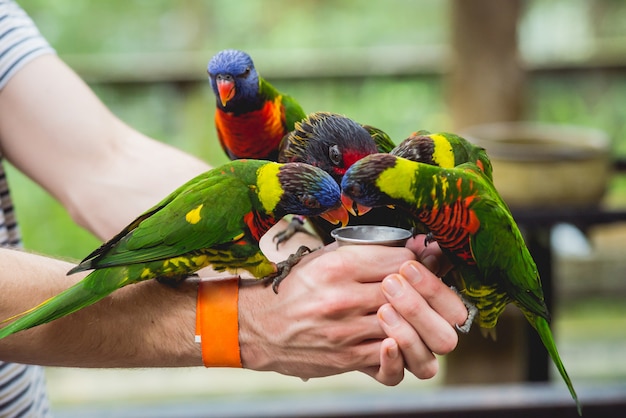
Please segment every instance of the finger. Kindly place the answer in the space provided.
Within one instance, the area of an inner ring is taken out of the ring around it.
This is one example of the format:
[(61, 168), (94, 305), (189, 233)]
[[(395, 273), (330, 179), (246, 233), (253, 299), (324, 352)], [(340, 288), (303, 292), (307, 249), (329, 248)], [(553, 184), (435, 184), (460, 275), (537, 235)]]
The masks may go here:
[(323, 332), (324, 338), (331, 346), (339, 346), (343, 347), (359, 345), (375, 340), (379, 341), (388, 336), (381, 327), (377, 317), (374, 313), (363, 316), (359, 316), (352, 318), (341, 315), (336, 318), (330, 318), (329, 325), (325, 327)]
[(420, 335), (413, 326), (398, 314), (390, 304), (385, 304), (379, 309), (378, 316), (381, 322), (381, 325), (389, 337), (394, 339), (397, 343), (401, 351), (407, 369), (416, 376), (421, 379), (428, 379), (433, 377), (436, 373), (438, 369), (438, 363), (436, 358), (430, 348), (425, 344)]
[(403, 320), (408, 322), (415, 330), (425, 345), (433, 352), (437, 354), (445, 354), (451, 351), (455, 348), (458, 341), (458, 337), (456, 332), (449, 322), (430, 306), (426, 299), (404, 279), (404, 277), (398, 274), (393, 274), (386, 277), (383, 281), (382, 286), (384, 294), (397, 312), (402, 316)]
[(433, 275), (425, 266), (420, 263), (413, 261), (409, 261), (401, 266), (400, 273), (407, 281), (426, 301), (436, 312), (452, 325), (463, 324), (467, 318), (468, 314), (467, 309), (464, 304), (455, 291), (450, 288), (438, 278)]
[(436, 242), (431, 242), (426, 245), (426, 235), (418, 235), (407, 242), (407, 248), (411, 249), (416, 255), (417, 260), (426, 266), (431, 272), (440, 277), (446, 274), (453, 266), (451, 262), (443, 254), (439, 246)]
[(404, 361), (401, 355), (399, 347), (396, 341), (392, 338), (387, 338), (382, 341), (380, 351), (380, 366), (378, 367), (373, 366), (362, 370), (361, 371), (367, 374), (382, 384), (389, 386), (394, 386), (400, 383), (404, 377)]
[(375, 245), (353, 245), (339, 247), (336, 252), (343, 257), (344, 263), (348, 263), (351, 270), (355, 278), (362, 282), (380, 282), (382, 278), (389, 274), (397, 272), (400, 265), (407, 261), (415, 259), (415, 254), (406, 248), (402, 247), (390, 247)]

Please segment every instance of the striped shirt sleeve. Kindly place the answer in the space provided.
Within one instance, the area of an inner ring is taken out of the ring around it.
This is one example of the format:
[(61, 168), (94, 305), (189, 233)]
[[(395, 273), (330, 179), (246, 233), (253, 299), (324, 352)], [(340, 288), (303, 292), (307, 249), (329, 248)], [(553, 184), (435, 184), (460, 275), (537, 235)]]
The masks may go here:
[[(43, 54), (55, 52), (41, 35), (31, 19), (14, 1), (6, 0), (0, 0), (0, 90), (4, 87), (11, 77), (23, 66), (34, 58)], [(44, 368), (40, 366), (26, 365), (4, 362), (0, 361), (0, 417), (14, 418), (29, 417), (50, 417), (51, 413), (46, 391)], [(4, 174), (4, 171), (0, 160), (0, 246), (20, 246), (19, 230), (15, 221), (14, 212)]]
[(47, 53), (55, 53), (54, 50), (42, 36), (30, 17), (13, 0), (0, 0), (0, 90), (4, 87), (11, 77), (14, 74), (23, 66), (34, 58)]

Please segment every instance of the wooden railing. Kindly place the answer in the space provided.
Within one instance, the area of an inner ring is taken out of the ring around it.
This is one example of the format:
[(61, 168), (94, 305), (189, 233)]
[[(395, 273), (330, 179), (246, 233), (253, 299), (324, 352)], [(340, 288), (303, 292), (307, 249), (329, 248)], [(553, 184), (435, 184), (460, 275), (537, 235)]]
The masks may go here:
[[(163, 418), (167, 417), (188, 418), (194, 417), (245, 418), (345, 418), (349, 417), (374, 418), (573, 418), (578, 416), (574, 403), (566, 389), (562, 385), (528, 384), (520, 385), (479, 386), (464, 388), (449, 387), (440, 389), (410, 392), (406, 390), (388, 391), (384, 393), (361, 393), (357, 392), (292, 394), (288, 396), (252, 396), (244, 394), (209, 400), (190, 400), (183, 402), (155, 404), (140, 404), (142, 403), (68, 407), (53, 410), (57, 418), (93, 417), (98, 418), (114, 416)], [(612, 385), (579, 387), (579, 395), (583, 405), (583, 416), (593, 418), (623, 418), (626, 411), (626, 383)]]

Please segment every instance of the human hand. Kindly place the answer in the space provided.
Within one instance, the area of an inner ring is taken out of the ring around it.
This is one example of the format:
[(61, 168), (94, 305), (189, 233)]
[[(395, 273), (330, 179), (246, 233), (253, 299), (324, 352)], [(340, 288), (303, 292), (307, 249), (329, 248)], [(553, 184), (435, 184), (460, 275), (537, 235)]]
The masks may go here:
[(397, 273), (385, 277), (382, 283), (382, 289), (389, 303), (384, 304), (378, 311), (381, 326), (389, 337), (396, 341), (401, 351), (407, 369), (417, 377), (423, 379), (431, 378), (437, 373), (439, 365), (435, 354), (442, 355), (451, 352), (457, 346), (458, 336), (454, 326), (464, 322), (468, 315), (467, 310), (458, 295), (441, 281), (437, 274), (442, 275), (450, 269), (451, 265), (442, 254), (435, 242), (425, 246), (423, 236), (419, 236), (407, 242), (407, 247), (415, 253), (418, 261), (413, 260), (405, 262)]
[(377, 246), (349, 246), (338, 248), (334, 243), (303, 258), (280, 285), (278, 294), (274, 294), (271, 288), (258, 285), (242, 285), (239, 295), (239, 340), (243, 367), (255, 370), (270, 370), (303, 378), (327, 376), (357, 370), (364, 372), (383, 384), (392, 385), (399, 383), (403, 377), (404, 362), (395, 341), (387, 337), (378, 322), (376, 312), (386, 301), (380, 286), (381, 278), (399, 271), (402, 264), (415, 258), (414, 253), (406, 248), (393, 248)]

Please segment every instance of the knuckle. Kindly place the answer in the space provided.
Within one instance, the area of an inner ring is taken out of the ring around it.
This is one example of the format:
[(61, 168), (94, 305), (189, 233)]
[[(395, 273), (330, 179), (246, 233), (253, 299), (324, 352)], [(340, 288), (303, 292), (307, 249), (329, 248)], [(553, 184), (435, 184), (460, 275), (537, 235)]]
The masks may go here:
[(328, 292), (324, 299), (318, 303), (318, 311), (320, 315), (324, 318), (338, 318), (343, 316), (345, 312), (350, 306), (350, 302), (345, 295), (335, 289), (334, 291)]
[(328, 253), (314, 260), (315, 264), (314, 270), (319, 272), (317, 279), (318, 281), (331, 282), (336, 275), (345, 273), (348, 268), (349, 270), (348, 259), (345, 257), (341, 257), (336, 251), (334, 252)]
[(397, 386), (403, 379), (403, 375), (393, 374), (395, 375), (384, 375), (378, 378), (377, 380), (381, 383), (385, 385), (390, 387)]
[(442, 286), (445, 286), (442, 281), (437, 278), (433, 275), (425, 274), (423, 278), (419, 283), (419, 292), (424, 298), (429, 299), (434, 297), (440, 294), (442, 290)]
[(432, 359), (427, 361), (421, 364), (419, 368), (414, 373), (418, 378), (424, 380), (433, 378), (437, 373), (439, 369), (439, 364), (437, 358)]
[(394, 305), (394, 307), (408, 322), (412, 323), (416, 321), (422, 314), (424, 310), (424, 306), (420, 303), (406, 303), (402, 304), (397, 304), (398, 306)]
[(446, 332), (441, 334), (439, 340), (432, 346), (434, 347), (429, 347), (434, 353), (440, 355), (444, 355), (449, 353), (453, 351), (456, 347), (458, 343), (458, 335), (454, 329), (450, 328)]

